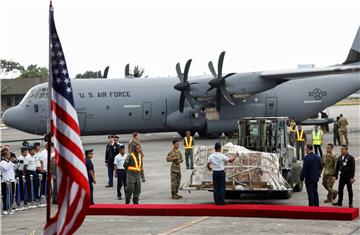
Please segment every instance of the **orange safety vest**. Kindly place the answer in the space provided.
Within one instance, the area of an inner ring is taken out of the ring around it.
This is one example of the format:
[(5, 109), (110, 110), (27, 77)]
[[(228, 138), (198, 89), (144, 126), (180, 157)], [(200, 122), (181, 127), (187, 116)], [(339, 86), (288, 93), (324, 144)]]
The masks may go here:
[(184, 142), (185, 142), (184, 145), (186, 150), (187, 149), (192, 149), (193, 147), (193, 137), (190, 136), (190, 140), (188, 143), (188, 139), (186, 136)]
[(141, 170), (142, 163), (141, 154), (138, 154), (139, 160), (139, 162), (138, 162), (134, 153), (131, 153), (131, 155), (135, 163), (135, 166), (128, 166), (128, 169), (127, 170), (135, 171), (136, 172), (140, 172)]
[(296, 140), (300, 142), (304, 142), (305, 140), (303, 137), (304, 130), (300, 130), (302, 131), (300, 133), (298, 129), (296, 132), (297, 139)]

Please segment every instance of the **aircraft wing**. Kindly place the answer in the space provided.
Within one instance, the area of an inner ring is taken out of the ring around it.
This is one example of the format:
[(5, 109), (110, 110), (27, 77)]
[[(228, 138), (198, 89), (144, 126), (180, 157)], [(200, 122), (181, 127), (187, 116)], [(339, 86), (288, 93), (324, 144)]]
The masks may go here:
[(317, 76), (327, 75), (338, 74), (354, 72), (356, 72), (360, 71), (360, 65), (356, 64), (358, 65), (352, 65), (346, 66), (342, 65), (322, 68), (305, 68), (289, 70), (267, 71), (262, 72), (261, 71), (260, 76), (265, 79), (284, 80), (288, 80), (306, 77)]

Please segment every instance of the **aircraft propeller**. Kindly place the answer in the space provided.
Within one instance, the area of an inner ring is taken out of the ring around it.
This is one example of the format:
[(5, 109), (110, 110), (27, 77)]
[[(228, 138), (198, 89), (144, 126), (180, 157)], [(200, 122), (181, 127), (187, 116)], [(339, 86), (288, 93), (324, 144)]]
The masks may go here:
[(131, 76), (130, 71), (130, 64), (126, 64), (125, 69), (125, 77), (127, 77)]
[(218, 70), (216, 74), (212, 61), (209, 61), (208, 66), (214, 78), (207, 83), (211, 86), (210, 87), (207, 91), (209, 91), (215, 88), (217, 89), (216, 92), (216, 110), (220, 112), (221, 106), (221, 97), (223, 96), (227, 101), (229, 103), (232, 105), (235, 105), (230, 95), (226, 89), (225, 84), (225, 80), (232, 75), (236, 74), (235, 73), (231, 73), (224, 76), (222, 76), (223, 60), (224, 62), (225, 51), (224, 51), (220, 54), (218, 62)]
[(190, 86), (193, 84), (198, 84), (196, 83), (189, 83), (188, 80), (188, 74), (190, 66), (192, 60), (190, 58), (186, 63), (183, 74), (180, 67), (180, 63), (176, 63), (176, 70), (178, 77), (180, 81), (179, 83), (175, 84), (174, 88), (179, 91), (181, 92), (180, 98), (179, 101), (179, 111), (182, 113), (184, 109), (185, 102), (185, 98), (187, 100), (189, 104), (192, 109), (196, 109), (193, 103), (192, 98), (190, 94)]
[(108, 73), (109, 69), (109, 66), (108, 66), (104, 69), (104, 73), (102, 76), (101, 71), (98, 71), (98, 73), (97, 77), (100, 78), (107, 78)]

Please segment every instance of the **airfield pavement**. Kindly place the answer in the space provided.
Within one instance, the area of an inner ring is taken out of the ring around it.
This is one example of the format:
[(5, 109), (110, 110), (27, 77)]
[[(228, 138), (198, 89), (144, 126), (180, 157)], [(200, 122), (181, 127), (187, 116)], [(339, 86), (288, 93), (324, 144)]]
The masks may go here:
[[(87, 216), (85, 221), (76, 234), (174, 234), (360, 234), (360, 219), (358, 218), (353, 221), (307, 220), (258, 218), (194, 217), (106, 216)], [(145, 154), (144, 163), (146, 182), (142, 184), (142, 192), (140, 198), (140, 203), (147, 204), (153, 203), (162, 204), (182, 204), (213, 203), (212, 192), (193, 191), (190, 193), (186, 191), (180, 191), (184, 198), (179, 200), (171, 200), (170, 195), (170, 176), (169, 172), (170, 164), (165, 161), (166, 155), (171, 146), (171, 140), (178, 137), (177, 133), (156, 133), (141, 135), (142, 145)], [(97, 183), (94, 188), (95, 203), (125, 203), (116, 198), (116, 188), (105, 188), (107, 181), (107, 172), (104, 162), (104, 155), (107, 136), (88, 136), (82, 138), (85, 148), (94, 148), (94, 161)], [(349, 120), (349, 134), (350, 144), (349, 151), (356, 159), (356, 181), (354, 185), (354, 207), (359, 208), (360, 204), (360, 129), (359, 106), (333, 106), (328, 109), (329, 116), (333, 117), (341, 113)], [(14, 215), (1, 216), (1, 234), (40, 234), (45, 221), (45, 208), (35, 208), (18, 212)], [(307, 197), (305, 188), (301, 193), (294, 193), (291, 199), (278, 199), (273, 197), (253, 196), (244, 195), (238, 200), (227, 200), (228, 203), (245, 203), (293, 205), (307, 205)], [(39, 138), (39, 136), (30, 135), (10, 128), (2, 128), (2, 145), (9, 143), (13, 151), (18, 154), (22, 139)], [(319, 181), (319, 193), (321, 206), (332, 206), (323, 202), (326, 198), (326, 191)], [(216, 140), (204, 139), (196, 139), (196, 145), (212, 145)], [(185, 163), (182, 163), (182, 184), (189, 178), (190, 171), (185, 169)], [(131, 135), (120, 135), (120, 143), (127, 143)], [(324, 137), (325, 143), (332, 142), (332, 133), (327, 133)], [(345, 189), (343, 206), (348, 206), (347, 191)], [(57, 208), (52, 206), (52, 215)], [(339, 154), (339, 147), (335, 147), (335, 151)]]

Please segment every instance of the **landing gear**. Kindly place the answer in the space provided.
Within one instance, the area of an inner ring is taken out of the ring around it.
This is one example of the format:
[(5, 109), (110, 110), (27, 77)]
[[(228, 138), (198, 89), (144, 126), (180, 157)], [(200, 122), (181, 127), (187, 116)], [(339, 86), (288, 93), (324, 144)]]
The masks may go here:
[(200, 130), (202, 131), (197, 131), (198, 135), (202, 138), (206, 138), (207, 137), (206, 132), (206, 130)]
[(219, 137), (223, 134), (221, 133), (209, 133), (208, 135), (207, 133), (207, 138), (212, 139), (219, 139)]
[(234, 132), (226, 132), (224, 133), (226, 137), (232, 137), (236, 135), (236, 133)]
[(186, 135), (186, 131), (178, 131), (178, 133), (183, 139)]
[(223, 133), (208, 133), (204, 130), (200, 131), (197, 131), (197, 132), (201, 138), (216, 139), (218, 139), (221, 135)]

